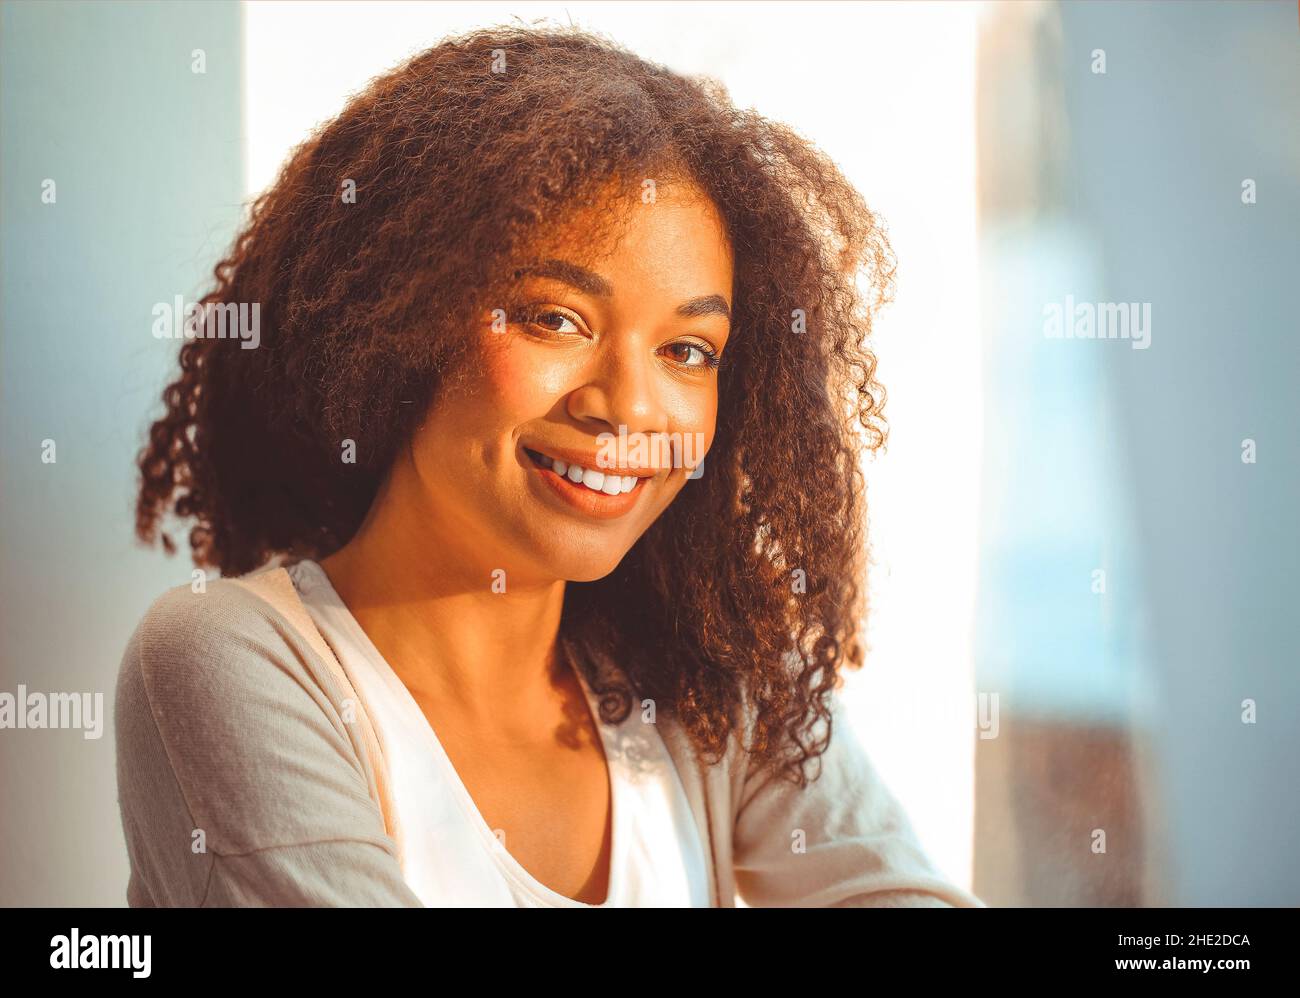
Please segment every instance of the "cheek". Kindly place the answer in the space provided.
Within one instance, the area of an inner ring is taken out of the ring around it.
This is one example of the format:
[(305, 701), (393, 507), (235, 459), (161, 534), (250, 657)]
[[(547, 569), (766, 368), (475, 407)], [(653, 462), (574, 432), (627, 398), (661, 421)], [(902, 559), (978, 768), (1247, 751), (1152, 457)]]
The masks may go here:
[(566, 390), (569, 373), (564, 366), (538, 356), (538, 352), (525, 349), (523, 343), (506, 341), (487, 353), (485, 360), (485, 387), (488, 402), (496, 407), (500, 415), (513, 426), (547, 414)]
[(482, 488), (482, 476), (494, 477), (496, 469), (510, 461), (518, 427), (546, 415), (564, 391), (564, 372), (510, 343), (504, 341), (484, 351), (474, 365), (470, 376), (437, 404), (417, 434), (417, 451), (430, 468), (456, 469), (458, 482), (475, 482), (474, 488)]
[(716, 383), (705, 387), (698, 387), (693, 390), (679, 393), (669, 401), (666, 407), (670, 425), (670, 431), (681, 434), (684, 438), (689, 434), (692, 439), (691, 452), (699, 456), (706, 454), (712, 444), (715, 435), (718, 404)]

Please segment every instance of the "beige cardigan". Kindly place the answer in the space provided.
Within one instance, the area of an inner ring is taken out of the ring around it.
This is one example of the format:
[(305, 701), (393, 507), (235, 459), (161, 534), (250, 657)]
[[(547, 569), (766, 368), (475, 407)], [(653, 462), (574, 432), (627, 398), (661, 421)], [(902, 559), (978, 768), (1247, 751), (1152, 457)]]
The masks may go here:
[[(382, 754), (367, 714), (345, 671), (319, 633), (283, 567), (207, 584), (206, 593), (179, 586), (156, 599), (132, 635), (118, 674), (115, 709), (119, 801), (131, 868), (126, 901), (132, 906), (422, 906), (402, 877), (402, 831), (393, 824)], [(924, 854), (902, 809), (878, 776), (847, 725), (838, 723), (819, 778), (803, 791), (784, 780), (748, 770), (738, 739), (718, 765), (702, 766), (682, 729), (661, 717), (658, 728), (678, 771), (705, 844), (713, 906), (735, 906), (737, 894), (750, 906), (986, 906), (979, 898), (941, 878)]]

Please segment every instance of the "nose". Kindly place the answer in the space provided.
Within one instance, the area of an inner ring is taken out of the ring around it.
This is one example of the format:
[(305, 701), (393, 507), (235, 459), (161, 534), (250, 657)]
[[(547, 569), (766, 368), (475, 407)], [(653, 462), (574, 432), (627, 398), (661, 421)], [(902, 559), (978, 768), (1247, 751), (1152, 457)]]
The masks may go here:
[(570, 392), (567, 401), (568, 414), (595, 435), (607, 432), (617, 435), (626, 433), (630, 438), (642, 433), (652, 448), (660, 446), (667, 433), (669, 420), (663, 401), (652, 351), (642, 336), (606, 337), (579, 387)]

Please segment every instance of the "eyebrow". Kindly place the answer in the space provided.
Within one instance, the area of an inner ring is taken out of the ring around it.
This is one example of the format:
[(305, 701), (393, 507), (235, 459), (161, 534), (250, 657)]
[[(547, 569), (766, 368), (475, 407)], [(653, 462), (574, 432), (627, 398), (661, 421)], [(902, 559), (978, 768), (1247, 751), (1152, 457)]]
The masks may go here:
[[(570, 262), (556, 259), (548, 259), (535, 264), (520, 267), (515, 270), (516, 280), (527, 274), (558, 280), (594, 297), (611, 297), (614, 290), (607, 280), (594, 272)], [(675, 311), (681, 317), (700, 317), (717, 314), (730, 320), (730, 310), (726, 300), (720, 293), (692, 298), (680, 304)]]

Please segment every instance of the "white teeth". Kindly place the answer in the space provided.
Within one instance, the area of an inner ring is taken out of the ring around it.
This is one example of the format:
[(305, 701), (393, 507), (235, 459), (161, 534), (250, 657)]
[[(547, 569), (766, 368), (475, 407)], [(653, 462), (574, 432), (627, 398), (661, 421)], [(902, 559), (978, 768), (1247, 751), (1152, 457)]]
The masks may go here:
[(624, 476), (587, 469), (575, 464), (568, 464), (562, 460), (550, 458), (544, 455), (540, 455), (544, 465), (550, 468), (559, 476), (566, 477), (574, 484), (581, 484), (592, 490), (613, 496), (632, 491), (638, 483), (638, 476)]

